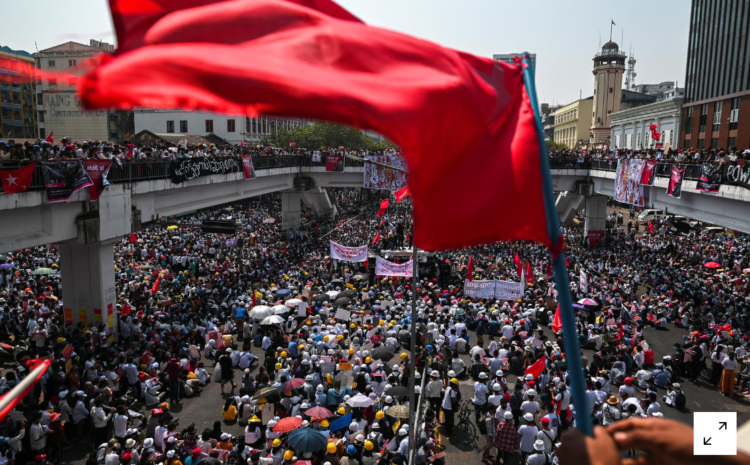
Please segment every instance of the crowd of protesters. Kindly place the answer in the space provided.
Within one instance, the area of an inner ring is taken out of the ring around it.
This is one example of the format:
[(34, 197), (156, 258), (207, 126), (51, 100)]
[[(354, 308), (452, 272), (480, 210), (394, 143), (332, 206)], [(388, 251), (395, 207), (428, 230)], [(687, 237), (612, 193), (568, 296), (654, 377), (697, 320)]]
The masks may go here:
[[(486, 439), (482, 461), (539, 465), (557, 461), (566, 447), (560, 433), (575, 425), (577, 416), (590, 415), (595, 423), (616, 429), (628, 418), (649, 417), (662, 421), (664, 409), (691, 406), (680, 385), (703, 378), (727, 396), (748, 397), (747, 345), (750, 288), (748, 240), (742, 236), (629, 235), (617, 229), (609, 230), (602, 246), (590, 247), (580, 228), (564, 227), (572, 294), (577, 304), (577, 328), (581, 345), (594, 353), (584, 358), (589, 406), (580, 412), (572, 405), (564, 345), (554, 317), (557, 301), (547, 250), (531, 243), (501, 243), (436, 254), (429, 276), (420, 276), (415, 322), (411, 318), (411, 280), (376, 277), (360, 263), (335, 263), (328, 255), (329, 239), (348, 246), (370, 244), (379, 232), (381, 240), (370, 247), (373, 254), (410, 244), (410, 203), (393, 203), (384, 217), (374, 216), (385, 193), (350, 189), (330, 191), (343, 212), (340, 220), (322, 220), (305, 213), (299, 229), (280, 230), (280, 200), (275, 196), (154, 224), (115, 244), (117, 315), (114, 338), (102, 323), (66, 325), (56, 246), (16, 251), (0, 258), (0, 349), (12, 367), (0, 379), (0, 394), (11, 389), (26, 375), (25, 358), (52, 357), (54, 361), (42, 380), (0, 426), (0, 462), (61, 462), (67, 447), (88, 447), (90, 464), (216, 465), (220, 463), (343, 465), (408, 462), (410, 428), (416, 428), (415, 463), (441, 463), (440, 444), (465, 431), (456, 421), (461, 409), (469, 409)], [(473, 256), (473, 278), (518, 281), (517, 254), (529, 283), (518, 302), (468, 298), (462, 290), (469, 260)], [(200, 431), (185, 413), (179, 420), (169, 409), (186, 398), (200, 396), (210, 382), (219, 382), (225, 403), (213, 427)], [(410, 378), (420, 385), (424, 374), (425, 420), (412, 426), (400, 407), (408, 405)], [(645, 335), (646, 328), (678, 330), (684, 336), (670, 353), (655, 354)], [(226, 218), (240, 225), (232, 235), (202, 233), (196, 221)], [(416, 348), (408, 345), (413, 324), (418, 334)], [(580, 287), (581, 271), (588, 276), (587, 289)], [(335, 316), (340, 308), (350, 312), (348, 318)], [(40, 268), (51, 268), (52, 273), (33, 273)], [(244, 425), (241, 435), (229, 425)], [(408, 370), (413, 357), (417, 371)]]
[(690, 164), (718, 163), (723, 164), (744, 166), (750, 158), (750, 149), (739, 149), (735, 147), (728, 149), (721, 148), (715, 149), (708, 148), (698, 149), (693, 148), (687, 149), (675, 149), (665, 150), (653, 148), (633, 150), (625, 149), (599, 150), (567, 150), (554, 147), (549, 149), (549, 154), (552, 160), (581, 165), (596, 161), (602, 161), (616, 164), (617, 160), (633, 158), (637, 159), (656, 160), (661, 163)]

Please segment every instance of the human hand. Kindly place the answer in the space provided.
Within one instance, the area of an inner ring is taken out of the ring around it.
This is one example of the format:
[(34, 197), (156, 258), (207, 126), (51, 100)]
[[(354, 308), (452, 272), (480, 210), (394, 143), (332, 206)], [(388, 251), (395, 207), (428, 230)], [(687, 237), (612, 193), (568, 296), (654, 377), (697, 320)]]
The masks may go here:
[(613, 439), (604, 427), (596, 426), (594, 429), (594, 437), (587, 436), (576, 429), (571, 429), (562, 436), (561, 445), (556, 452), (561, 464), (582, 465), (621, 465), (621, 460), (620, 455), (616, 445)]
[(611, 424), (607, 429), (612, 436), (619, 450), (634, 449), (644, 450), (650, 454), (623, 460), (623, 465), (665, 465), (706, 464), (715, 463), (716, 456), (693, 456), (693, 430), (689, 425), (671, 420), (652, 418), (633, 418)]

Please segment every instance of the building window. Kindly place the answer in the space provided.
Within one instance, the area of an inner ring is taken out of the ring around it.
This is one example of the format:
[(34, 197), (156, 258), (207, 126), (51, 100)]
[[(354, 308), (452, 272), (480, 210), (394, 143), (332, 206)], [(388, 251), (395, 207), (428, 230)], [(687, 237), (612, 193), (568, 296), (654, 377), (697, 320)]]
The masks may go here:
[(39, 131), (39, 135), (40, 139), (46, 139), (46, 132), (45, 128), (40, 128)]
[(684, 133), (687, 134), (691, 134), (692, 130), (692, 123), (693, 111), (694, 107), (689, 107), (687, 110), (684, 125)]
[(207, 120), (209, 119), (205, 120), (205, 132), (208, 133), (212, 133), (214, 129), (213, 126), (213, 120)]
[(613, 87), (610, 87), (609, 89), (609, 93), (613, 93)]
[(738, 129), (740, 98), (736, 97), (731, 100), (731, 108), (729, 118), (729, 131)]
[(188, 121), (186, 120), (180, 120), (180, 133), (185, 134), (189, 133), (188, 132)]
[(728, 139), (728, 143), (727, 148), (730, 150), (735, 150), (736, 148), (737, 142), (737, 138), (735, 137), (731, 137)]
[(77, 60), (75, 59), (69, 59), (68, 62), (69, 62), (68, 65), (70, 67), (74, 67), (76, 66)]
[(236, 124), (236, 120), (234, 119), (228, 119), (227, 122), (227, 132), (233, 133), (234, 131), (235, 133)]
[(719, 147), (719, 139), (717, 138), (712, 138), (711, 141), (711, 148), (714, 149), (718, 149)]
[(641, 147), (641, 133), (638, 133), (637, 137), (636, 148), (637, 149)]
[(699, 120), (699, 133), (705, 133), (706, 127), (708, 108), (708, 104), (704, 104), (701, 108), (701, 114)]
[[(721, 111), (719, 108), (719, 110), (714, 112), (713, 119), (713, 125), (712, 130), (717, 133), (720, 129), (721, 119)], [(722, 104), (718, 103), (717, 102), (717, 106), (718, 104), (720, 109), (720, 105)]]
[(55, 67), (56, 65), (55, 60), (48, 60), (48, 67)]
[(174, 121), (167, 121), (166, 123), (167, 127), (166, 131), (168, 132), (166, 133), (175, 133), (175, 125)]
[(702, 149), (705, 148), (705, 139), (701, 138), (698, 139), (697, 147), (698, 149)]

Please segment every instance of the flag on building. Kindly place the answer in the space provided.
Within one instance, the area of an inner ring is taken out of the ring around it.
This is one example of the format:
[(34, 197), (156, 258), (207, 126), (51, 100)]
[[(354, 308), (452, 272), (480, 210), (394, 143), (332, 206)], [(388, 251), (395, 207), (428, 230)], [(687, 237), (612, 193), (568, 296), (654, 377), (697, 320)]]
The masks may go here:
[(2, 183), (3, 191), (7, 194), (21, 193), (26, 191), (30, 187), (32, 180), (34, 171), (36, 166), (36, 161), (18, 169), (4, 170), (0, 171), (0, 180)]

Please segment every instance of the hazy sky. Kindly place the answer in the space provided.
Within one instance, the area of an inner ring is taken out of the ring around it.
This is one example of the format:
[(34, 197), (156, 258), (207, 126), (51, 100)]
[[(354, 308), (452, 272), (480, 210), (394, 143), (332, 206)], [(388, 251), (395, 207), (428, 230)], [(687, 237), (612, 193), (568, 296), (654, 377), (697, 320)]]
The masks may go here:
[[(585, 98), (593, 93), (592, 58), (599, 44), (609, 40), (611, 18), (616, 22), (612, 39), (627, 51), (632, 46), (636, 60), (637, 83), (654, 83), (676, 79), (681, 87), (684, 80), (690, 9), (690, 0), (633, 0), (625, 4), (619, 1), (600, 0), (339, 0), (342, 5), (369, 24), (385, 27), (434, 41), (440, 44), (490, 58), (493, 53), (512, 53), (527, 51), (537, 54), (537, 85), (540, 101), (547, 102), (567, 103), (578, 98), (581, 90)], [(0, 45), (33, 52), (36, 44), (40, 50), (71, 40), (87, 43), (91, 38), (115, 42), (106, 0), (31, 0), (17, 1), (3, 0), (2, 10), (5, 18), (26, 19), (5, 21), (0, 32)], [(620, 41), (624, 30), (624, 46)]]

